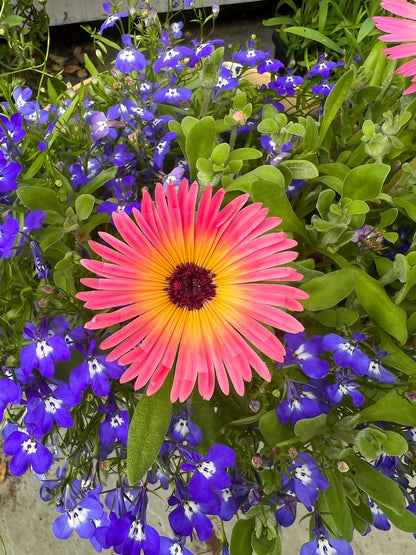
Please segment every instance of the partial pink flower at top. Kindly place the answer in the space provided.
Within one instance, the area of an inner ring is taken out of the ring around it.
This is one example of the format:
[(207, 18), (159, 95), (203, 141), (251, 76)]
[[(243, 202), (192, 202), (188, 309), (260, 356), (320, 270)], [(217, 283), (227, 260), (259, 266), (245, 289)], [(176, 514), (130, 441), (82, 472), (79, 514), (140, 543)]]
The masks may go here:
[(130, 366), (120, 379), (125, 382), (135, 379), (135, 388), (140, 389), (148, 383), (147, 394), (151, 395), (159, 389), (170, 371), (174, 371), (171, 401), (186, 401), (197, 382), (202, 398), (211, 399), (216, 381), (224, 394), (229, 394), (229, 380), (239, 395), (244, 395), (244, 381), (251, 381), (253, 368), (264, 380), (271, 381), (270, 373), (265, 363), (257, 353), (256, 348), (275, 361), (283, 362), (285, 349), (274, 333), (265, 324), (290, 333), (299, 333), (304, 327), (285, 310), (301, 311), (303, 307), (298, 300), (309, 296), (299, 289), (279, 282), (298, 281), (303, 277), (288, 265), (298, 254), (290, 249), (297, 244), (283, 232), (269, 232), (282, 222), (279, 217), (266, 217), (268, 210), (258, 203), (246, 205), (249, 195), (240, 195), (220, 209), (226, 191), (222, 188), (213, 195), (211, 186), (204, 191), (197, 207), (198, 184), (183, 180), (178, 188), (169, 183), (166, 196), (161, 184), (156, 185), (155, 203), (148, 192), (144, 193), (140, 212), (133, 208), (134, 221), (123, 211), (113, 213), (113, 221), (123, 240), (104, 232), (99, 235), (109, 246), (93, 241), (88, 244), (104, 261), (82, 259), (82, 264), (100, 277), (81, 279), (82, 283), (93, 290), (78, 293), (77, 297), (86, 302), (84, 307), (96, 310), (118, 308), (110, 312), (95, 315), (85, 326), (89, 329), (100, 329), (123, 323), (121, 327), (102, 342), (102, 349), (112, 348), (107, 360)]
[[(378, 16), (373, 18), (377, 28), (388, 33), (379, 37), (381, 41), (389, 42), (396, 42), (405, 43), (388, 48), (382, 52), (390, 59), (395, 59), (411, 57), (416, 55), (416, 5), (404, 0), (383, 0), (380, 5), (386, 10), (395, 15), (402, 16), (407, 19), (383, 16)], [(409, 94), (416, 91), (416, 58), (405, 63), (396, 70), (396, 73), (402, 73), (404, 77), (408, 77), (413, 76), (412, 81), (412, 85), (405, 90), (403, 94)]]

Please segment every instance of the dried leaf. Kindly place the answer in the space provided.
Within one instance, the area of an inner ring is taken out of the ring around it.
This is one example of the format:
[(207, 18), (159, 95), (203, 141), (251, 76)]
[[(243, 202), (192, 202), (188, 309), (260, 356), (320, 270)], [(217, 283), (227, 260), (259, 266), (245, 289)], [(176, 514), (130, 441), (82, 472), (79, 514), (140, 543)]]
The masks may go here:
[(51, 53), (49, 55), (49, 59), (59, 65), (64, 66), (68, 59), (67, 57), (61, 56)]
[(7, 467), (7, 463), (4, 461), (3, 460), (0, 464), (0, 485), (4, 483), (6, 475)]
[(82, 68), (83, 69), (78, 70), (76, 74), (77, 77), (81, 79), (83, 79), (87, 77), (88, 75), (88, 73), (86, 69)]
[(70, 64), (64, 68), (64, 71), (67, 73), (74, 73), (77, 71), (83, 69), (79, 66), (74, 64)]

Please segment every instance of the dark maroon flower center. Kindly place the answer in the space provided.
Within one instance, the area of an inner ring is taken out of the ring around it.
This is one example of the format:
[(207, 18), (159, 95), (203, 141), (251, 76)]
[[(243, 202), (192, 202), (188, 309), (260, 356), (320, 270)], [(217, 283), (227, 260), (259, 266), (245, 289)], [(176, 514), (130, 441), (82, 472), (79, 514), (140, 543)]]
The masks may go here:
[(188, 311), (201, 309), (205, 303), (212, 299), (216, 293), (216, 286), (214, 282), (215, 275), (208, 270), (193, 263), (188, 262), (179, 265), (167, 279), (169, 284), (166, 289), (171, 302), (181, 308), (186, 308)]

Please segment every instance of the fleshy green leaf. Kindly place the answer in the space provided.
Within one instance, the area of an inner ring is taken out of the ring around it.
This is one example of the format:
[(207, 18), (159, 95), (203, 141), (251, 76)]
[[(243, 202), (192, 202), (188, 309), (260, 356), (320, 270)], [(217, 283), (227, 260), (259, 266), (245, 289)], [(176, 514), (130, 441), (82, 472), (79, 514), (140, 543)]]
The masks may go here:
[(353, 291), (358, 279), (358, 272), (352, 269), (344, 269), (335, 271), (313, 279), (301, 286), (301, 289), (309, 294), (309, 299), (304, 300), (303, 304), (306, 309), (311, 311), (324, 310), (332, 307), (336, 305)]
[(77, 216), (79, 220), (86, 220), (90, 216), (94, 206), (95, 200), (95, 196), (88, 194), (80, 194), (75, 200), (75, 211)]
[(132, 485), (139, 481), (146, 473), (153, 463), (159, 452), (163, 442), (171, 420), (172, 412), (172, 405), (170, 400), (171, 380), (166, 380), (159, 390), (151, 396), (144, 395), (137, 404), (130, 426), (128, 434), (127, 451), (127, 475), (129, 483)]
[(230, 546), (230, 555), (252, 555), (251, 538), (254, 530), (255, 524), (254, 519), (239, 519), (234, 525), (231, 537)]
[(367, 164), (352, 168), (346, 176), (345, 176), (343, 184), (343, 196), (355, 200), (355, 199), (365, 201), (375, 199), (381, 191), (385, 180), (390, 170), (390, 166), (386, 164)]
[(383, 329), (398, 340), (402, 345), (407, 341), (407, 316), (405, 311), (394, 303), (388, 295), (383, 287), (373, 278), (362, 271), (359, 271), (359, 277), (355, 286), (355, 291), (360, 304), (370, 317), (373, 320)]
[(215, 120), (212, 116), (206, 116), (192, 125), (192, 127), (187, 134), (185, 146), (186, 156), (190, 170), (191, 180), (196, 179), (197, 173), (196, 163), (199, 158), (207, 158), (209, 159), (213, 150), (216, 145), (217, 139)]
[(62, 206), (55, 192), (47, 187), (33, 186), (23, 186), (18, 188), (17, 195), (23, 204), (25, 206), (31, 210), (51, 210), (63, 214)]
[(409, 400), (400, 396), (395, 390), (391, 390), (372, 405), (362, 410), (359, 414), (360, 422), (383, 421), (392, 422), (406, 426), (416, 427), (416, 410), (414, 404)]

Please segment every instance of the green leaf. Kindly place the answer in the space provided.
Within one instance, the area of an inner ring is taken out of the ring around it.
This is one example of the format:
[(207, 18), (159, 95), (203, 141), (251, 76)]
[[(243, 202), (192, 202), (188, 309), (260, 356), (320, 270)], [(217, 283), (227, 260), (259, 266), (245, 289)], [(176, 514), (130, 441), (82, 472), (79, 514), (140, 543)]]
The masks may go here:
[(329, 129), (341, 106), (347, 97), (351, 87), (355, 74), (354, 69), (352, 68), (338, 80), (328, 96), (325, 103), (323, 118), (319, 134), (319, 146), (321, 146)]
[(362, 24), (360, 28), (358, 33), (357, 40), (358, 43), (362, 41), (375, 27), (375, 23), (371, 17), (367, 17)]
[(308, 441), (317, 435), (323, 435), (327, 430), (326, 424), (327, 420), (327, 414), (322, 414), (315, 417), (311, 418), (304, 419), (297, 421), (294, 427), (295, 434), (303, 443)]
[(394, 197), (394, 201), (397, 206), (404, 209), (409, 217), (414, 221), (416, 221), (416, 196), (413, 192), (413, 194), (404, 195), (400, 197)]
[(355, 292), (360, 303), (371, 319), (375, 321), (380, 327), (395, 338), (402, 344), (406, 343), (407, 337), (407, 316), (405, 311), (394, 303), (388, 295), (383, 287), (373, 278), (364, 272), (360, 270), (358, 279), (355, 286)]
[(408, 510), (405, 510), (402, 515), (398, 515), (393, 511), (389, 508), (379, 503), (379, 507), (387, 517), (390, 522), (395, 526), (401, 530), (412, 533), (416, 533), (416, 515), (412, 513)]
[(255, 181), (251, 187), (251, 196), (255, 202), (260, 202), (265, 206), (269, 208), (269, 216), (276, 216), (282, 219), (281, 228), (285, 231), (292, 231), (306, 238), (306, 231), (304, 226), (295, 213), (286, 194), (284, 189), (274, 183), (270, 183), (265, 181)]
[(230, 555), (253, 555), (252, 551), (251, 542), (251, 538), (254, 531), (255, 525), (254, 519), (240, 519), (234, 524), (230, 543)]
[(75, 200), (75, 211), (77, 216), (79, 220), (85, 220), (89, 218), (93, 209), (95, 200), (95, 196), (88, 194), (80, 194)]
[(2, 18), (1, 21), (2, 26), (4, 26), (13, 27), (18, 25), (24, 21), (24, 18), (21, 16), (13, 14), (10, 14)]
[(258, 150), (254, 148), (240, 148), (233, 151), (232, 151), (229, 157), (229, 161), (238, 160), (250, 160), (260, 158), (263, 154)]
[[(212, 152), (211, 156), (211, 160), (213, 164), (220, 165), (224, 165), (229, 156), (230, 151), (230, 147), (228, 143), (223, 143), (216, 145)], [(197, 161), (197, 167), (200, 171), (202, 169), (198, 166), (198, 162)]]
[[(337, 470), (330, 469), (326, 469), (324, 473), (329, 482), (329, 486), (326, 490), (322, 492), (322, 497), (331, 516), (338, 536), (350, 541), (353, 536), (353, 524), (350, 510), (348, 504), (341, 473)], [(323, 511), (323, 518), (325, 519), (326, 515), (325, 511)]]
[(96, 76), (100, 73), (98, 71), (91, 60), (85, 52), (84, 55), (84, 63), (87, 70), (92, 76)]
[(185, 145), (186, 157), (190, 168), (191, 180), (195, 180), (197, 175), (196, 161), (200, 158), (210, 158), (212, 152), (217, 143), (217, 136), (215, 120), (212, 116), (207, 116), (193, 124), (193, 125), (187, 134)]
[(383, 443), (382, 450), (389, 455), (396, 456), (400, 456), (405, 454), (408, 450), (408, 444), (405, 438), (400, 434), (396, 432), (390, 431), (384, 431), (387, 437)]
[(407, 399), (400, 396), (395, 390), (391, 390), (372, 405), (362, 410), (359, 414), (360, 422), (367, 422), (384, 421), (396, 423), (405, 426), (416, 427), (416, 411), (414, 403)]
[(82, 194), (91, 194), (95, 192), (99, 188), (107, 182), (115, 177), (118, 171), (118, 167), (113, 167), (105, 169), (96, 176), (87, 184), (82, 188)]
[(366, 164), (351, 169), (344, 179), (343, 186), (343, 196), (354, 200), (356, 199), (365, 201), (375, 199), (381, 191), (385, 180), (391, 168), (386, 164)]
[(408, 375), (416, 377), (416, 361), (401, 350), (387, 334), (381, 332), (380, 337), (381, 341), (380, 345), (381, 351), (388, 351), (388, 356), (384, 359), (388, 365)]
[(285, 28), (285, 32), (291, 33), (323, 44), (327, 48), (333, 50), (339, 54), (342, 54), (342, 49), (333, 41), (320, 32), (306, 27), (294, 26)]
[(139, 481), (146, 473), (153, 463), (159, 452), (163, 442), (172, 417), (172, 405), (170, 399), (171, 383), (172, 379), (167, 379), (158, 391), (150, 396), (144, 395), (137, 404), (129, 429), (127, 447), (127, 475), (130, 486)]
[(351, 447), (342, 453), (342, 458), (354, 473), (354, 480), (358, 487), (365, 491), (377, 504), (382, 504), (389, 508), (398, 515), (403, 515), (405, 508), (404, 499), (400, 488), (397, 483), (392, 480), (358, 457)]
[(42, 152), (37, 155), (25, 174), (20, 178), (23, 180), (27, 180), (35, 176), (44, 163), (45, 161), (45, 152)]
[(44, 228), (38, 231), (38, 238), (41, 249), (46, 252), (48, 248), (55, 244), (57, 242), (64, 236), (65, 232), (62, 226), (58, 227), (48, 226), (47, 229)]
[(266, 165), (264, 166), (260, 166), (249, 172), (233, 180), (230, 184), (226, 186), (227, 191), (239, 190), (251, 194), (252, 192), (252, 187), (253, 183), (260, 180), (264, 180), (269, 183), (272, 183), (278, 186), (283, 190), (285, 187), (285, 181), (282, 172), (273, 166)]
[(57, 197), (56, 193), (52, 190), (46, 187), (34, 186), (23, 186), (18, 188), (17, 195), (23, 204), (25, 206), (31, 210), (51, 210), (63, 214), (62, 206)]
[(292, 175), (292, 179), (302, 179), (306, 180), (311, 179), (318, 177), (319, 173), (317, 168), (312, 162), (305, 160), (288, 160), (280, 164), (285, 167), (290, 171)]
[(282, 424), (277, 418), (275, 410), (271, 410), (261, 416), (259, 420), (259, 425), (260, 431), (264, 439), (269, 445), (274, 446), (278, 444), (294, 437), (294, 433), (292, 427), (286, 424)]
[(309, 299), (304, 300), (303, 304), (306, 309), (311, 311), (324, 310), (336, 305), (353, 291), (358, 279), (358, 272), (352, 269), (343, 269), (334, 271), (319, 277), (315, 278), (301, 286), (301, 289), (309, 294)]

